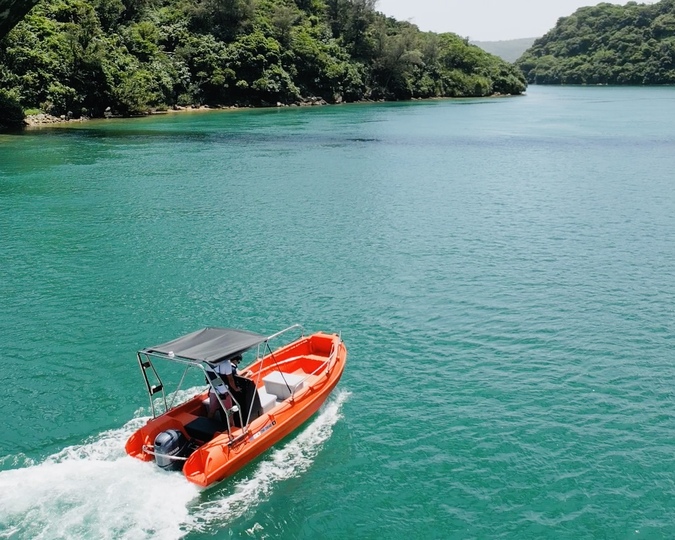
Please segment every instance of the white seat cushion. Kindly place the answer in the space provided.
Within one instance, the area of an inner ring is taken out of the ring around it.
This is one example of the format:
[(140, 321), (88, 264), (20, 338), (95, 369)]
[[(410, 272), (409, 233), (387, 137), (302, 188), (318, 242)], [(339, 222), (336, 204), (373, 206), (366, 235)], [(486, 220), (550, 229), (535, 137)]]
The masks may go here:
[(262, 388), (258, 390), (261, 406), (263, 410), (263, 414), (269, 412), (276, 404), (276, 399), (277, 399), (276, 395), (270, 394), (264, 389), (266, 388)]
[(286, 373), (281, 374), (278, 370), (267, 375), (263, 379), (267, 393), (275, 395), (280, 400), (285, 400), (294, 392), (296, 392), (303, 387), (304, 384), (302, 376)]

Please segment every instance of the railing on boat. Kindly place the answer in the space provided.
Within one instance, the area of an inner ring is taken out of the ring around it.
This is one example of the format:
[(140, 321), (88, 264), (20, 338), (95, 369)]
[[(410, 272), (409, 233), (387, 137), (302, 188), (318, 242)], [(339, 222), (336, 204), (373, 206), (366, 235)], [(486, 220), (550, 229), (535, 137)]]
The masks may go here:
[[(174, 402), (181, 388), (190, 367), (197, 367), (201, 369), (223, 410), (227, 410), (218, 393), (215, 389), (215, 384), (206, 375), (206, 369), (201, 363), (171, 355), (161, 355), (138, 351), (137, 357), (148, 391), (153, 418), (158, 417), (153, 396), (161, 391), (164, 404), (164, 414), (174, 408)], [(151, 357), (159, 358), (185, 365), (185, 369), (171, 401), (167, 404), (167, 398), (163, 383), (151, 360)], [(258, 376), (254, 386), (259, 387), (263, 369), (263, 363), (266, 357), (265, 353), (261, 354), (261, 347), (266, 347), (269, 352), (268, 356), (278, 368), (282, 378), (284, 374), (279, 366), (306, 356), (303, 355), (284, 360), (277, 364), (273, 353), (268, 342), (298, 328), (302, 332), (300, 337), (304, 337), (305, 332), (303, 326), (299, 324), (295, 324), (268, 337), (257, 346), (256, 358), (254, 362), (261, 361), (258, 370)], [(328, 358), (311, 373), (304, 376), (300, 381), (304, 382), (328, 366), (326, 372), (329, 376), (338, 354), (341, 341), (341, 334), (332, 343)], [(242, 413), (242, 407), (230, 391), (231, 398), (235, 404), (242, 428), (241, 436), (246, 436), (253, 407), (253, 400), (249, 408), (245, 423)], [(225, 414), (227, 425), (228, 434), (232, 434), (232, 427), (229, 414)], [(157, 384), (151, 384), (147, 374), (147, 369), (151, 369)], [(291, 391), (287, 382), (290, 393), (290, 397), (292, 401), (296, 393), (297, 387)]]
[[(304, 383), (306, 381), (328, 366), (326, 373), (328, 377), (337, 357), (340, 343), (342, 343), (341, 335), (337, 335), (337, 339), (332, 340), (331, 349), (328, 356), (313, 372), (307, 374), (299, 381)], [(300, 355), (291, 357), (278, 362), (275, 361), (275, 365), (291, 392), (290, 399), (293, 399), (298, 388), (297, 386), (291, 391), (290, 386), (285, 380), (284, 373), (281, 369), (282, 365), (291, 363), (303, 358), (305, 358), (309, 355)], [(263, 370), (262, 362), (258, 370), (258, 378), (256, 382), (256, 387), (258, 387)], [(273, 357), (271, 352), (270, 356)]]
[[(215, 385), (206, 375), (205, 367), (201, 363), (171, 355), (162, 355), (138, 351), (137, 357), (142, 374), (146, 384), (153, 418), (158, 417), (153, 396), (161, 391), (165, 413), (174, 408), (174, 403), (179, 391), (182, 387), (186, 374), (190, 367), (198, 367), (202, 371), (215, 393), (219, 403), (223, 410), (227, 410), (215, 389)], [(170, 403), (168, 403), (165, 389), (161, 379), (151, 360), (151, 357), (172, 361), (186, 366)], [(301, 337), (304, 336), (304, 327), (299, 324), (295, 324), (267, 337), (257, 348), (256, 361), (262, 359), (260, 348), (265, 345), (270, 351), (269, 341), (291, 331), (299, 329), (301, 333)], [(242, 413), (242, 407), (230, 391), (231, 397), (238, 410), (242, 430), (246, 433), (252, 410), (252, 403), (245, 422)], [(151, 384), (147, 371), (150, 368), (157, 383)], [(229, 415), (226, 415), (228, 434), (232, 428)]]
[[(146, 384), (148, 391), (153, 418), (157, 418), (153, 396), (161, 390), (164, 403), (164, 414), (174, 408), (174, 402), (182, 386), (187, 372), (192, 366), (201, 369), (209, 385), (213, 390), (219, 403), (223, 410), (227, 410), (216, 389), (217, 384), (210, 380), (206, 373), (205, 367), (200, 363), (178, 357), (168, 357), (161, 355), (155, 355), (151, 353), (143, 353), (145, 361), (141, 359), (140, 351), (137, 356)], [(174, 392), (171, 403), (167, 403), (166, 395), (163, 384), (160, 377), (150, 359), (150, 357), (165, 359), (186, 366), (179, 383)], [(240, 419), (241, 425), (244, 426), (241, 406), (232, 393), (230, 391), (230, 396), (236, 406)], [(150, 385), (146, 370), (151, 367), (158, 384), (154, 385)], [(231, 433), (232, 426), (231, 425), (229, 415), (225, 414), (228, 432)]]

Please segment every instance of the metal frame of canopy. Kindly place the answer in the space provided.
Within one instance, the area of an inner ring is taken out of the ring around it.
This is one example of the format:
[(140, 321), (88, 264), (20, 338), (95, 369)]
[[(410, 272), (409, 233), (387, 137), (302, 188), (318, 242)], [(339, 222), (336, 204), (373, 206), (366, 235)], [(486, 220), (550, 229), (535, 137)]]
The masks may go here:
[[(163, 346), (145, 348), (137, 352), (137, 359), (146, 385), (152, 412), (153, 419), (164, 414), (180, 404), (173, 404), (180, 389), (190, 368), (200, 368), (209, 385), (213, 389), (222, 409), (226, 410), (223, 402), (215, 389), (222, 381), (220, 378), (211, 379), (206, 376), (206, 366), (215, 362), (236, 356), (257, 347), (255, 362), (263, 358), (265, 347), (272, 354), (269, 341), (295, 329), (299, 329), (303, 338), (305, 331), (301, 324), (295, 324), (267, 337), (262, 337), (260, 341), (242, 349), (231, 351), (216, 360), (210, 362), (206, 360), (187, 356), (176, 355), (172, 350), (167, 352), (155, 350)], [(168, 404), (164, 385), (152, 362), (153, 358), (165, 360), (175, 363), (185, 365), (185, 369), (173, 394), (173, 399)], [(253, 406), (252, 401), (244, 423), (240, 404), (230, 392), (231, 397), (237, 408), (243, 432), (246, 434)], [(153, 396), (161, 391), (164, 405), (164, 412), (158, 415), (156, 411)], [(225, 414), (228, 434), (231, 434), (230, 414)], [(157, 384), (152, 384), (148, 376), (148, 370), (152, 371)], [(167, 343), (179, 342), (183, 338), (196, 334), (195, 332)], [(261, 346), (264, 350), (261, 357)]]

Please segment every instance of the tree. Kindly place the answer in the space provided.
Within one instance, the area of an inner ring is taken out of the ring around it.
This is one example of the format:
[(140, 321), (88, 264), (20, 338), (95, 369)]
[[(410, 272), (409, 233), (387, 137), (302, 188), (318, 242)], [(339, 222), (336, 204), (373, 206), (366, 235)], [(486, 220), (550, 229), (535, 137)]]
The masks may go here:
[[(38, 108), (56, 114), (102, 115), (107, 106), (119, 114), (142, 114), (152, 109), (181, 105), (261, 105), (302, 102), (318, 96), (329, 102), (443, 96), (480, 96), (492, 93), (522, 93), (525, 89), (524, 77), (512, 66), (470, 44), (455, 34), (422, 33), (414, 24), (398, 21), (375, 11), (374, 0), (44, 0), (0, 43), (0, 87), (7, 89), (21, 108)], [(670, 49), (666, 47), (664, 61), (641, 49), (634, 54), (651, 62), (657, 72), (672, 73)], [(666, 35), (670, 21), (664, 16), (657, 27)], [(578, 47), (591, 47), (583, 39)]]
[(17, 129), (23, 126), (24, 122), (24, 112), (19, 102), (18, 97), (15, 92), (10, 92), (0, 88), (0, 130), (6, 130)]
[(658, 4), (647, 5), (630, 2), (624, 6), (606, 3), (578, 9), (572, 16), (560, 19), (555, 27), (533, 45), (517, 62), (529, 82), (541, 84), (671, 84), (675, 82), (669, 69), (662, 66), (663, 58), (668, 63), (668, 53), (662, 49), (661, 44), (675, 35), (675, 2), (671, 0), (662, 0)]

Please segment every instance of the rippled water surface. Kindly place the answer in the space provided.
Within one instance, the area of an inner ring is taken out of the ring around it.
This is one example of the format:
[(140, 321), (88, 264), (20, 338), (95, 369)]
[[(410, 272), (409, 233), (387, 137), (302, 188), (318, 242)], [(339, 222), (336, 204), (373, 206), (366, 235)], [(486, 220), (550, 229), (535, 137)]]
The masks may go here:
[[(0, 137), (0, 538), (420, 538), (675, 538), (675, 278), (675, 88), (533, 88), (526, 97), (171, 115), (130, 121), (95, 122)], [(307, 427), (213, 490), (200, 491), (180, 477), (124, 456), (123, 444), (149, 413), (134, 351), (208, 325), (241, 327), (270, 334), (297, 321), (310, 330), (341, 331), (349, 351), (348, 367), (336, 392)]]

